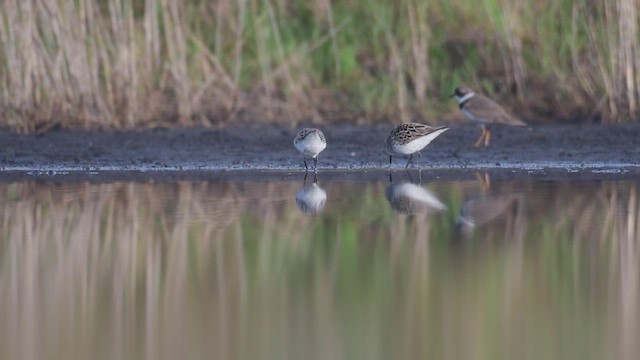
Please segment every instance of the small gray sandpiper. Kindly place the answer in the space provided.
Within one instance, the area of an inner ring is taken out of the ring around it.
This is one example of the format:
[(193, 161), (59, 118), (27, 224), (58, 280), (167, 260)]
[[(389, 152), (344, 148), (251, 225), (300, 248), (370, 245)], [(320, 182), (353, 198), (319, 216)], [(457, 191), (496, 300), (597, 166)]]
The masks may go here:
[(317, 171), (317, 166), (318, 154), (326, 148), (326, 139), (322, 131), (316, 128), (304, 128), (299, 131), (296, 136), (293, 143), (295, 147), (303, 156), (303, 160), (306, 170), (308, 170), (306, 159), (313, 159), (314, 165), (313, 171)]

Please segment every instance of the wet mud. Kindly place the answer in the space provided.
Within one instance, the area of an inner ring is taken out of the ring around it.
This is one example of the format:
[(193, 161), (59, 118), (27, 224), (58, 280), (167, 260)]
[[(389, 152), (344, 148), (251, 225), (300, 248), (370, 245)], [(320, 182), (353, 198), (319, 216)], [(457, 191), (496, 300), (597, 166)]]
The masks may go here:
[[(150, 177), (165, 179), (233, 177), (269, 173), (271, 177), (280, 177), (304, 171), (303, 160), (292, 144), (296, 129), (269, 125), (256, 125), (223, 129), (200, 128), (158, 129), (140, 131), (106, 132), (59, 129), (40, 135), (23, 135), (0, 131), (0, 180), (9, 181), (26, 177), (57, 176), (61, 178), (146, 179)], [(471, 124), (455, 125), (423, 150), (421, 157), (414, 157), (413, 169), (422, 169), (425, 176), (452, 177), (467, 177), (475, 171), (482, 170), (505, 174), (568, 176), (572, 174), (598, 176), (609, 174), (624, 174), (635, 177), (640, 171), (640, 124), (603, 125), (599, 124), (575, 125), (547, 125), (523, 127), (495, 127), (492, 131), (491, 147), (478, 149), (472, 146), (481, 131)], [(388, 171), (389, 167), (383, 144), (391, 125), (360, 126), (354, 125), (333, 125), (321, 128), (327, 137), (328, 147), (319, 157), (319, 172), (329, 176), (362, 177), (363, 172), (376, 177)], [(392, 170), (403, 170), (407, 158), (394, 158)]]

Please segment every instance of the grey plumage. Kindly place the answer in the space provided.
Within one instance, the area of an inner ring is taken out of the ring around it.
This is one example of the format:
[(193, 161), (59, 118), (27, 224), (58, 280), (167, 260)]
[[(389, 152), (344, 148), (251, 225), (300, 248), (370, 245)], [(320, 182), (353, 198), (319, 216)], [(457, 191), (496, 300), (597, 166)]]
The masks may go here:
[(321, 141), (326, 143), (326, 139), (322, 131), (316, 128), (302, 128), (297, 134), (294, 140), (294, 144), (300, 143), (305, 138), (309, 135), (313, 133), (317, 134), (320, 137)]

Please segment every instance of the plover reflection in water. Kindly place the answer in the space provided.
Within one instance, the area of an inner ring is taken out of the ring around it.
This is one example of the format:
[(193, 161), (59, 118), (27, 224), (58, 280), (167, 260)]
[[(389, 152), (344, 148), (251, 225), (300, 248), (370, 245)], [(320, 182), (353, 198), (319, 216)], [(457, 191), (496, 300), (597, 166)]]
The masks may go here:
[(524, 201), (523, 195), (515, 194), (505, 194), (501, 195), (483, 195), (466, 200), (461, 207), (460, 213), (456, 221), (456, 226), (461, 229), (466, 233), (470, 233), (476, 226), (480, 226), (491, 222), (505, 215), (511, 211), (517, 212), (521, 209)]
[(312, 159), (314, 164), (313, 170), (316, 171), (317, 167), (318, 155), (326, 148), (327, 144), (326, 139), (322, 131), (316, 128), (304, 128), (298, 132), (294, 140), (294, 146), (303, 156), (303, 160), (306, 170), (308, 170), (308, 165), (306, 161), (308, 159)]
[(387, 138), (385, 150), (389, 156), (389, 166), (391, 166), (393, 156), (403, 156), (410, 155), (405, 168), (407, 168), (411, 162), (414, 154), (417, 153), (420, 157), (420, 151), (440, 135), (449, 129), (447, 126), (433, 127), (428, 125), (417, 123), (408, 123), (395, 126)]

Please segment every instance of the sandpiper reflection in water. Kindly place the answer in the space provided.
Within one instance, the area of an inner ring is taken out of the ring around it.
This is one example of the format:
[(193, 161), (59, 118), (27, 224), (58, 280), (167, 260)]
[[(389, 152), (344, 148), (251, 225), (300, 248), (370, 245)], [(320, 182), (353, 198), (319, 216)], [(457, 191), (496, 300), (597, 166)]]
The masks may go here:
[(396, 212), (409, 215), (420, 214), (431, 212), (440, 212), (446, 210), (447, 206), (439, 200), (437, 196), (430, 190), (418, 184), (411, 182), (394, 182), (390, 173), (389, 178), (390, 182), (386, 189), (385, 194), (388, 201), (391, 206)]
[(318, 185), (317, 178), (314, 173), (313, 182), (306, 182), (307, 177), (305, 173), (305, 180), (302, 188), (296, 195), (295, 199), (297, 207), (304, 213), (316, 213), (322, 211), (325, 206), (327, 197), (326, 191)]

